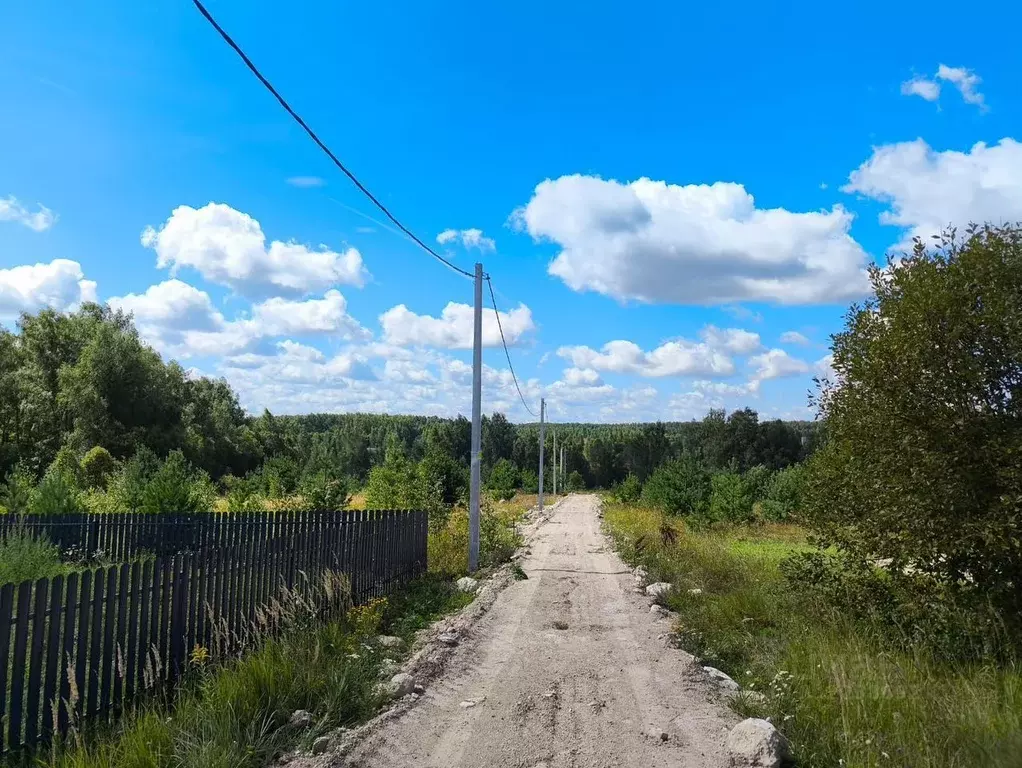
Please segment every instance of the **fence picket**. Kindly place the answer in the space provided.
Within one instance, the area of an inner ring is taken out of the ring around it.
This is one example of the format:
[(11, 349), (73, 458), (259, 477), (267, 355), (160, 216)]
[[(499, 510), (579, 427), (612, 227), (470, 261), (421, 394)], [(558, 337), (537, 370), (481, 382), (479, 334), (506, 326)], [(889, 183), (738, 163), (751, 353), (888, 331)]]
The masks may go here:
[(0, 591), (0, 752), (4, 751), (5, 744), (3, 726), (7, 719), (7, 700), (9, 665), (9, 657), (14, 606), (14, 584), (5, 584)]
[(39, 725), (41, 682), (43, 663), (47, 600), (49, 592), (49, 579), (45, 577), (35, 583), (34, 592), (29, 669), (26, 693), (25, 726), (25, 743), (34, 744), (37, 740)]

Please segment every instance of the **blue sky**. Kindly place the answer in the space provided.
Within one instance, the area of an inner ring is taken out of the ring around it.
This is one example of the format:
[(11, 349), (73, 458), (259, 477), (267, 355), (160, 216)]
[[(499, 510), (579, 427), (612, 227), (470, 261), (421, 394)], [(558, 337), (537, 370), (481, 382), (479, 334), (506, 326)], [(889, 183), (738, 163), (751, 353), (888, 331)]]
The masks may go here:
[[(805, 3), (689, 8), (677, 3), (485, 4), (208, 2), (209, 9), (343, 160), (409, 227), (467, 269), (479, 259), (494, 279), (517, 371), (531, 407), (546, 395), (554, 419), (618, 421), (698, 418), (710, 407), (754, 407), (765, 416), (804, 417), (812, 376), (826, 371), (827, 344), (850, 301), (863, 294), (865, 263), (943, 224), (1022, 219), (1022, 109), (1015, 35), (1022, 12), (1005, 3), (979, 34), (954, 29), (961, 7), (947, 3), (862, 3), (840, 9)], [(65, 310), (92, 296), (132, 311), (146, 340), (190, 369), (230, 379), (248, 410), (286, 412), (362, 410), (451, 414), (470, 411), (467, 369), (471, 286), (394, 233), (257, 83), (189, 2), (68, 4), (42, 0), (6, 8), (0, 16), (0, 82), (6, 107), (0, 125), (0, 323), (48, 304)], [(525, 420), (488, 316), (484, 407)]]

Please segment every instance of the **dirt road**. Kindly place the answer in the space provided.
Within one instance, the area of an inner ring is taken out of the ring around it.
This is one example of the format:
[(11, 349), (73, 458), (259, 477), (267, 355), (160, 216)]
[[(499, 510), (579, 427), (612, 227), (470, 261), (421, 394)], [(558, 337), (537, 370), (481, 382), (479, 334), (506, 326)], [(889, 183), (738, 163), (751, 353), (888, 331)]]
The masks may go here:
[(438, 768), (567, 768), (648, 768), (660, 766), (707, 767), (724, 766), (723, 747), (727, 726), (736, 721), (696, 672), (691, 656), (665, 646), (668, 622), (650, 614), (647, 600), (634, 592), (634, 578), (601, 533), (597, 498), (579, 495), (562, 500), (533, 536), (530, 555), (521, 563), (529, 579), (510, 584), (459, 645), (442, 678), (431, 683), (424, 697), (403, 715), (384, 724), (335, 765), (384, 767), (427, 766)]

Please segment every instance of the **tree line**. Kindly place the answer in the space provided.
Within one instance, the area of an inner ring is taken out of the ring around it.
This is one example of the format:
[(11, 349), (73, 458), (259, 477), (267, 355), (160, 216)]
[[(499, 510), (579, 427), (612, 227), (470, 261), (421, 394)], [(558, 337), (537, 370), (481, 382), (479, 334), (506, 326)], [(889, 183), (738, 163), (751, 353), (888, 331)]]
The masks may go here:
[[(140, 338), (130, 315), (98, 304), (86, 304), (76, 312), (62, 313), (49, 309), (20, 316), (16, 331), (0, 329), (0, 504), (12, 512), (33, 507), (38, 511), (66, 511), (75, 507), (74, 492), (103, 491), (104, 498), (93, 503), (108, 512), (127, 507), (155, 511), (203, 507), (220, 494), (242, 508), (256, 498), (283, 498), (299, 493), (312, 502), (336, 506), (354, 489), (365, 487), (370, 500), (386, 505), (421, 505), (428, 499), (451, 506), (466, 495), (472, 430), (469, 419), (353, 413), (288, 416), (246, 414), (227, 380), (189, 375), (176, 361), (166, 361)], [(707, 468), (744, 472), (759, 465), (775, 471), (800, 461), (815, 449), (821, 433), (813, 422), (760, 421), (755, 410), (745, 409), (728, 414), (711, 410), (703, 421), (608, 425), (579, 423), (547, 425), (547, 466), (552, 469), (554, 431), (565, 459), (561, 486), (573, 489), (610, 488), (632, 477), (642, 484), (662, 465), (681, 456), (692, 458)], [(539, 424), (512, 424), (503, 414), (495, 413), (482, 419), (482, 476), (498, 495), (538, 488)], [(544, 484), (552, 491), (552, 471), (546, 471)]]

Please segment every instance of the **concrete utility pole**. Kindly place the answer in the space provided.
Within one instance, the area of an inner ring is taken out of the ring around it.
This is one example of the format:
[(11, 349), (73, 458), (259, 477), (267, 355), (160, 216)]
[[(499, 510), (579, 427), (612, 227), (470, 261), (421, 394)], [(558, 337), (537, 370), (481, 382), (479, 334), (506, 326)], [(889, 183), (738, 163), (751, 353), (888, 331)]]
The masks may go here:
[(482, 295), (483, 268), (481, 263), (476, 263), (474, 279), (474, 325), (472, 403), (471, 450), (469, 556), (468, 561), (469, 571), (474, 572), (478, 566), (480, 539), (480, 475), (481, 453), (481, 394), (482, 342)]
[(545, 417), (545, 399), (541, 399), (540, 418), (539, 449), (539, 468), (538, 507), (541, 513), (543, 509), (544, 495), (544, 450), (545, 428), (544, 415)]
[(567, 493), (566, 482), (567, 477), (565, 467), (565, 455), (564, 453), (565, 449), (562, 442), (560, 457), (560, 470), (562, 478), (562, 493)]
[(557, 451), (556, 430), (553, 430), (553, 484), (552, 493), (556, 498), (557, 492), (558, 466), (557, 459), (558, 455)]

